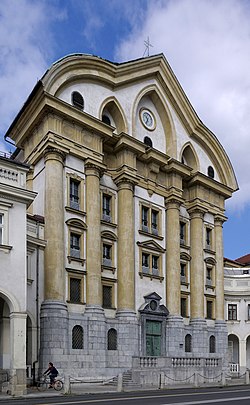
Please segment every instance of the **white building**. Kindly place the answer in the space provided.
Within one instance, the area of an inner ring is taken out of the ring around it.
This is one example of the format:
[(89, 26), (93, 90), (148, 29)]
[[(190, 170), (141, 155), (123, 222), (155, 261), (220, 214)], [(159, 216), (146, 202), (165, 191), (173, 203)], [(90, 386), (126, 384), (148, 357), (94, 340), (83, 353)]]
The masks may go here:
[(224, 282), (225, 288), (225, 317), (228, 329), (228, 338), (229, 360), (232, 372), (242, 374), (248, 369), (250, 369), (250, 267), (243, 265), (238, 261), (226, 260), (224, 274), (225, 278)]

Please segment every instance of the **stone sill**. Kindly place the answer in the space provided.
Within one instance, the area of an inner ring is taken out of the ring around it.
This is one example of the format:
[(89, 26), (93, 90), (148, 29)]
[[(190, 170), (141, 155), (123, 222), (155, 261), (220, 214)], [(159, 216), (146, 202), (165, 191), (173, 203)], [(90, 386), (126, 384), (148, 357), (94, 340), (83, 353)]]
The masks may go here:
[(5, 253), (9, 253), (10, 251), (10, 249), (11, 251), (13, 247), (8, 245), (0, 245), (0, 251), (3, 251)]
[(164, 279), (164, 277), (160, 276), (154, 275), (150, 273), (139, 272), (140, 278), (147, 277), (151, 279), (151, 280), (154, 279), (159, 280), (161, 283)]
[(69, 206), (65, 206), (65, 210), (68, 212), (72, 212), (83, 216), (86, 216), (86, 212), (81, 210), (82, 209), (78, 209), (80, 210), (73, 208)]
[(142, 235), (149, 236), (159, 240), (163, 240), (164, 238), (163, 236), (157, 235), (153, 233), (144, 231), (142, 230), (138, 230), (138, 233)]

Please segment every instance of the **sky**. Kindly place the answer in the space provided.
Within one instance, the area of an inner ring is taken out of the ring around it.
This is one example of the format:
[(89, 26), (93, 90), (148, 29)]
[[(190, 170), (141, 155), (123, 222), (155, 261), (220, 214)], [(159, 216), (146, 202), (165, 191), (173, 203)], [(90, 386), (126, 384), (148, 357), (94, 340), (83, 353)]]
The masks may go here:
[(250, 0), (0, 0), (0, 151), (10, 151), (10, 145), (4, 142), (3, 136), (36, 83), (53, 62), (68, 54), (77, 53), (87, 53), (96, 55), (114, 62), (120, 62), (143, 57), (146, 49), (144, 42), (148, 37), (152, 45), (148, 48), (151, 56), (163, 52), (198, 115), (205, 125), (215, 134), (226, 151), (233, 165), (240, 188), (226, 204), (226, 215), (229, 219), (224, 225), (224, 257), (235, 259), (250, 252), (250, 240), (249, 236), (250, 220), (250, 82)]

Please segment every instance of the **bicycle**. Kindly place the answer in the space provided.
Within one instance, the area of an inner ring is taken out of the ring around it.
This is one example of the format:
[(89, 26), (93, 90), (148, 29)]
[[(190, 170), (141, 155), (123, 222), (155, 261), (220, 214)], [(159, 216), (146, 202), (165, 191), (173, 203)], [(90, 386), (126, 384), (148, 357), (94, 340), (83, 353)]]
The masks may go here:
[[(37, 388), (40, 392), (44, 391), (48, 388), (50, 384), (50, 380), (48, 376), (42, 376), (38, 382), (37, 380)], [(57, 377), (56, 377), (53, 383), (52, 384), (52, 388), (53, 388), (57, 391), (58, 391), (62, 390), (63, 386), (63, 384), (62, 380)]]

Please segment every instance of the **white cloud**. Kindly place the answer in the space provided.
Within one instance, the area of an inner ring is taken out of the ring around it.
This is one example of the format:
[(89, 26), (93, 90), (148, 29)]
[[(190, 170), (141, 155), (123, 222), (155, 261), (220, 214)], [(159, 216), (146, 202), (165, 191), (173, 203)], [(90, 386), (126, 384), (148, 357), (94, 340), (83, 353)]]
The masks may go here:
[[(46, 1), (35, 2), (31, 0), (1, 0), (0, 5), (0, 92), (0, 140), (16, 114), (28, 96), (37, 81), (42, 75), (47, 68), (48, 64), (47, 60), (50, 56), (53, 48), (53, 39), (50, 33), (49, 24), (53, 18), (60, 19), (64, 18), (63, 9), (61, 12), (53, 13), (53, 7), (46, 3)], [(0, 150), (8, 148), (7, 144), (0, 143)]]
[(224, 147), (232, 162), (239, 182), (240, 190), (230, 201), (229, 206), (233, 209), (241, 208), (250, 203), (250, 178), (249, 173), (250, 165), (248, 156), (250, 148), (250, 76), (249, 72), (250, 60), (250, 4), (243, 0), (176, 0), (164, 1), (152, 0), (147, 3), (148, 7), (143, 22), (138, 25), (135, 18), (130, 36), (118, 46), (116, 54), (118, 60), (125, 60), (142, 57), (144, 50), (144, 41), (148, 36), (153, 46), (151, 53), (164, 53), (191, 102), (201, 119), (216, 135)]

